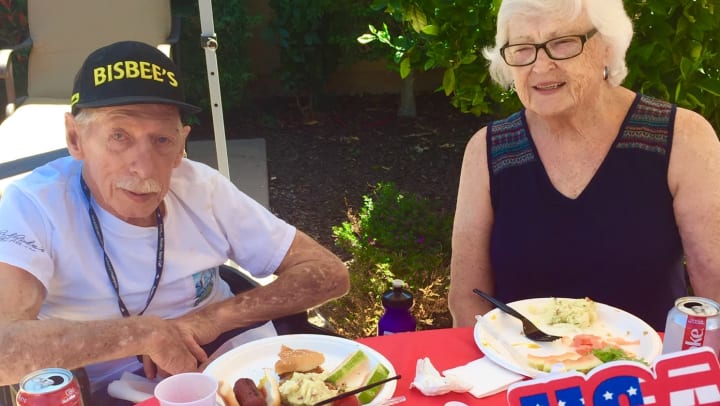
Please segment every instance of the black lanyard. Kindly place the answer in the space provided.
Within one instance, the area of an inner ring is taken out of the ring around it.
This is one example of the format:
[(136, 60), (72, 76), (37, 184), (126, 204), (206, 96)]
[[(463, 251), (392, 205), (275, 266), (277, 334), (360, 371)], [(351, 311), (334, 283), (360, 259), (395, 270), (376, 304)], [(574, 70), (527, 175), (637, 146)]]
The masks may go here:
[[(104, 240), (99, 220), (92, 206), (91, 199), (91, 194), (89, 189), (81, 174), (80, 181), (82, 189), (87, 199), (89, 216), (98, 242), (103, 252), (106, 271), (117, 295), (119, 309), (124, 317), (129, 317), (130, 314), (120, 295), (119, 285), (116, 273), (108, 255), (104, 247)], [(138, 315), (142, 315), (148, 308), (157, 290), (164, 266), (164, 228), (162, 214), (159, 207), (155, 211), (156, 216), (158, 232), (156, 262), (156, 274), (145, 306)]]

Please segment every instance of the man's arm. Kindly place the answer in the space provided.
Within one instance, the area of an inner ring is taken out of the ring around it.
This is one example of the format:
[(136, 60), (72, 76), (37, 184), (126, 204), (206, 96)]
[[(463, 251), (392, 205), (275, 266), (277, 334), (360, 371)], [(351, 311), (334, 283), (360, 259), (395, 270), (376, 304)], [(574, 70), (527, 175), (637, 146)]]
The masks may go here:
[(46, 293), (43, 285), (31, 274), (22, 269), (0, 262), (0, 349), (0, 385), (18, 383), (21, 378), (32, 371), (49, 367), (77, 368), (88, 364), (147, 353), (160, 368), (171, 373), (195, 370), (199, 361), (205, 361), (205, 354), (193, 340), (181, 340), (179, 331), (173, 324), (156, 317), (144, 316), (102, 321), (36, 320)]
[(304, 233), (298, 230), (286, 255), (276, 271), (277, 279), (265, 286), (261, 286), (241, 293), (232, 298), (208, 306), (175, 320), (183, 330), (193, 336), (198, 343), (203, 345), (212, 341), (220, 334), (229, 330), (253, 324), (259, 321), (269, 320), (303, 311), (344, 295), (348, 292), (350, 284), (347, 268), (339, 258)]

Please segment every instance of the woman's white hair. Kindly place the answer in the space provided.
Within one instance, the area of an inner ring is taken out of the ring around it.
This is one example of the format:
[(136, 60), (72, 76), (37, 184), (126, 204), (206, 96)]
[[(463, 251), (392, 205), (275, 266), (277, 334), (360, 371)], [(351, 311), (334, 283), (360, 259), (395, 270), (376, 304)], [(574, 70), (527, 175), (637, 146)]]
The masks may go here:
[(494, 47), (484, 48), (483, 55), (490, 61), (489, 68), (492, 79), (505, 88), (509, 88), (512, 83), (511, 67), (505, 63), (500, 53), (500, 48), (507, 44), (509, 27), (514, 17), (523, 16), (552, 15), (560, 21), (572, 21), (580, 16), (584, 8), (593, 26), (597, 29), (600, 36), (611, 48), (611, 59), (607, 67), (608, 71), (608, 82), (615, 86), (621, 84), (627, 74), (627, 67), (625, 61), (625, 56), (633, 35), (632, 23), (623, 6), (622, 0), (503, 0), (498, 14), (497, 29)]

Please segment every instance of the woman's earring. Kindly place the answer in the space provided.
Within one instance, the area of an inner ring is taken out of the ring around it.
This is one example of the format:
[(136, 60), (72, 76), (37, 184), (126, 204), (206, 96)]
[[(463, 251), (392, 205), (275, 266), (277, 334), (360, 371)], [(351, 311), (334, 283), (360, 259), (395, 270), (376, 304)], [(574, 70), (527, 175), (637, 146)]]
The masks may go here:
[(609, 74), (609, 70), (607, 66), (605, 66), (603, 70), (603, 80), (608, 80)]

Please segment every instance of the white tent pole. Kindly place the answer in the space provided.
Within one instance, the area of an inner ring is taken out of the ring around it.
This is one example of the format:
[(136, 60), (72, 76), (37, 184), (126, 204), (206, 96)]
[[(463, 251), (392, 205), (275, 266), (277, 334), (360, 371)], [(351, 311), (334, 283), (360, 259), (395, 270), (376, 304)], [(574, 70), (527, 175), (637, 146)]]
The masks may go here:
[(219, 172), (229, 178), (229, 167), (223, 115), (217, 58), (216, 51), (218, 44), (217, 38), (214, 29), (214, 23), (211, 0), (199, 0), (199, 10), (201, 26), (201, 44), (205, 51), (209, 88), (211, 109), (215, 139), (218, 167)]

